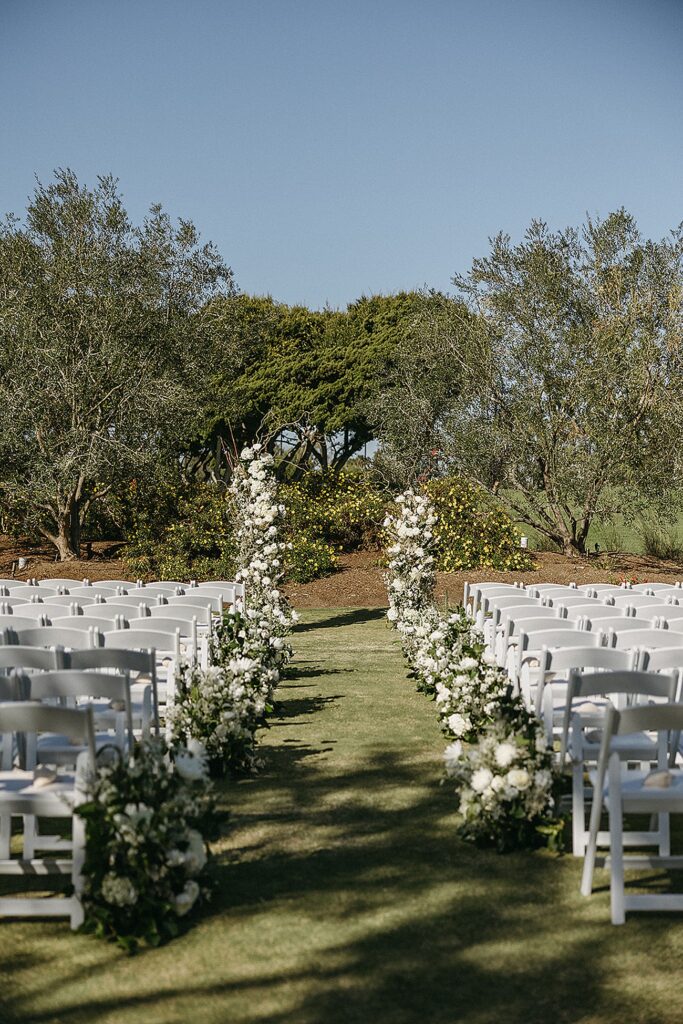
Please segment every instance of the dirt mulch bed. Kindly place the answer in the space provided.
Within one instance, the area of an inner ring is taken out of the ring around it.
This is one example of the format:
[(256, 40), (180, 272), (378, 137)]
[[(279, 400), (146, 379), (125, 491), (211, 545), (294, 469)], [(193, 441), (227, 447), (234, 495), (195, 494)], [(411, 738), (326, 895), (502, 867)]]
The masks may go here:
[[(462, 601), (464, 582), (498, 581), (509, 582), (520, 580), (527, 584), (538, 582), (575, 583), (579, 585), (595, 582), (619, 583), (625, 578), (638, 582), (674, 582), (683, 579), (683, 566), (635, 555), (622, 554), (582, 559), (570, 559), (558, 554), (534, 553), (537, 569), (527, 572), (505, 573), (488, 570), (470, 570), (454, 573), (438, 573), (436, 595), (439, 600), (447, 599), (451, 605)], [(295, 607), (308, 608), (335, 607), (386, 607), (386, 592), (378, 553), (361, 552), (340, 557), (340, 570), (332, 576), (303, 585), (290, 584), (287, 591)]]
[[(510, 582), (520, 580), (527, 584), (535, 582), (577, 583), (578, 585), (595, 582), (619, 583), (625, 578), (638, 582), (652, 581), (673, 582), (683, 579), (683, 566), (638, 555), (614, 554), (573, 559), (550, 553), (534, 553), (537, 569), (527, 572), (504, 573), (487, 570), (469, 570), (460, 573), (438, 573), (436, 594), (439, 601), (447, 598), (450, 604), (461, 602), (464, 582), (495, 581)], [(339, 557), (339, 571), (329, 577), (306, 584), (289, 584), (284, 588), (294, 606), (300, 608), (349, 607), (386, 607), (386, 596), (380, 552), (359, 552)], [(17, 579), (58, 577), (97, 580), (130, 578), (121, 559), (116, 556), (121, 543), (101, 542), (93, 544), (91, 558), (68, 562), (56, 562), (48, 547), (21, 545), (9, 538), (0, 538), (0, 577), (11, 577), (13, 564), (20, 555), (29, 558), (26, 569), (15, 574)]]

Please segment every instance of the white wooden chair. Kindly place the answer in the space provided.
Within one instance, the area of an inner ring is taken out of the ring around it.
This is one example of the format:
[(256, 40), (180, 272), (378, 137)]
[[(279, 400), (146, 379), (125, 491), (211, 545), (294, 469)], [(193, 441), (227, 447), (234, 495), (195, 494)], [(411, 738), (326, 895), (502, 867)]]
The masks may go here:
[[(683, 772), (669, 768), (668, 741), (671, 734), (679, 734), (683, 728), (683, 706), (679, 704), (633, 706), (626, 709), (609, 708), (605, 718), (603, 736), (594, 782), (595, 790), (581, 886), (583, 896), (591, 896), (595, 866), (606, 864), (607, 858), (597, 858), (601, 835), (600, 827), (603, 810), (608, 810), (609, 820), (611, 921), (614, 925), (624, 924), (627, 911), (683, 911), (683, 894), (625, 894), (624, 873), (626, 868), (683, 868), (683, 857), (670, 855), (668, 840), (670, 813), (683, 813)], [(658, 768), (662, 775), (658, 786), (650, 771), (629, 771), (614, 748), (617, 742), (635, 734), (655, 731), (658, 736)], [(658, 854), (625, 856), (624, 848), (628, 843), (629, 833), (624, 831), (624, 814), (656, 815), (659, 821), (658, 832), (662, 837)]]
[(13, 631), (33, 628), (42, 621), (42, 616), (38, 616), (40, 617), (17, 615), (13, 611), (0, 615), (0, 632), (7, 630)]
[(629, 650), (635, 648), (649, 648), (653, 649), (679, 646), (683, 649), (683, 635), (669, 629), (643, 628), (645, 629), (627, 629), (623, 631), (613, 630), (608, 634), (612, 646), (622, 650)]
[[(508, 669), (511, 679), (519, 680), (519, 635), (522, 630), (527, 632), (544, 628), (577, 629), (582, 626), (582, 618), (575, 621), (568, 620), (562, 613), (562, 606), (556, 608), (532, 608), (506, 609), (504, 621), (495, 634), (491, 646), (498, 665)], [(547, 626), (542, 626), (547, 621)]]
[(159, 717), (157, 676), (155, 651), (151, 649), (118, 649), (110, 647), (99, 647), (65, 652), (61, 654), (62, 667), (78, 670), (89, 670), (125, 672), (131, 680), (131, 712), (134, 729), (139, 729), (145, 736), (152, 728), (158, 736), (160, 730)]
[[(471, 584), (465, 581), (463, 593), (463, 605), (466, 609), (469, 604), (472, 617), (476, 619), (477, 613), (484, 596), (508, 595), (512, 592), (524, 590), (524, 586), (517, 583), (508, 584), (502, 583), (489, 583)], [(192, 587), (190, 592), (193, 590), (206, 592), (206, 586), (203, 584)]]
[[(54, 780), (43, 786), (32, 770), (14, 768), (0, 773), (0, 874), (30, 877), (54, 874), (69, 875), (75, 894), (66, 897), (34, 898), (0, 897), (0, 916), (9, 917), (29, 916), (42, 917), (68, 916), (73, 930), (83, 922), (82, 906), (79, 897), (82, 890), (82, 869), (85, 853), (85, 832), (83, 820), (72, 810), (83, 799), (85, 786), (95, 767), (95, 742), (92, 710), (50, 707), (37, 702), (16, 702), (0, 703), (0, 733), (14, 733), (26, 736), (45, 732), (62, 734), (85, 746), (86, 752), (79, 759), (76, 771), (56, 771)], [(31, 821), (38, 817), (72, 819), (72, 837), (69, 857), (65, 859), (12, 858), (10, 849), (11, 820), (20, 817)]]
[[(157, 715), (163, 705), (174, 702), (176, 676), (179, 669), (181, 654), (181, 630), (165, 631), (160, 628), (146, 628), (140, 619), (140, 627), (109, 631), (104, 634), (104, 646), (126, 650), (141, 651), (152, 651), (156, 661), (157, 692), (156, 697)], [(144, 623), (153, 623), (152, 619), (146, 619)]]
[(30, 646), (77, 648), (89, 646), (98, 646), (102, 644), (103, 638), (101, 633), (91, 628), (88, 633), (74, 628), (68, 627), (39, 626), (34, 623), (32, 628), (4, 629), (0, 637), (0, 644), (16, 644)]
[[(630, 670), (619, 670), (585, 673), (572, 669), (569, 674), (564, 712), (560, 756), (561, 765), (569, 757), (572, 775), (572, 816), (573, 852), (576, 857), (584, 854), (588, 837), (586, 822), (586, 793), (584, 785), (584, 772), (597, 763), (601, 747), (605, 715), (612, 703), (624, 705), (635, 698), (650, 697), (672, 701), (675, 697), (678, 682), (676, 676)], [(633, 735), (626, 735), (615, 741), (615, 749), (622, 760), (646, 763), (656, 759), (658, 754), (656, 741), (643, 731)], [(629, 845), (645, 845), (665, 842), (658, 831), (629, 832)], [(606, 835), (601, 833), (600, 842), (608, 841)]]

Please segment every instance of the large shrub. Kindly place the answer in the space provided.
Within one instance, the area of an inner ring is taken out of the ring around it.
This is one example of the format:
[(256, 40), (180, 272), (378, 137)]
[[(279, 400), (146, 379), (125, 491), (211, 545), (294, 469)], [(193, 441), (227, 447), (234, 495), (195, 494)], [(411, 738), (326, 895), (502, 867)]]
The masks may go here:
[(437, 567), (443, 571), (456, 571), (464, 569), (487, 568), (503, 571), (522, 571), (534, 567), (528, 552), (521, 548), (518, 531), (509, 517), (481, 487), (459, 478), (444, 478), (429, 482), (425, 488), (432, 500), (437, 516), (437, 523), (435, 527)]
[(322, 539), (339, 551), (350, 551), (381, 547), (381, 530), (387, 504), (387, 496), (373, 479), (371, 474), (360, 468), (350, 467), (338, 473), (309, 473), (299, 481), (283, 487), (282, 494), (288, 513), (288, 523), (292, 539), (303, 534), (309, 537)]
[(163, 524), (161, 530), (152, 510), (147, 507), (136, 516), (124, 557), (128, 572), (138, 576), (185, 580), (194, 579), (231, 578), (236, 566), (236, 544), (234, 534), (234, 512), (224, 489), (209, 485), (205, 485), (177, 495), (177, 512)]

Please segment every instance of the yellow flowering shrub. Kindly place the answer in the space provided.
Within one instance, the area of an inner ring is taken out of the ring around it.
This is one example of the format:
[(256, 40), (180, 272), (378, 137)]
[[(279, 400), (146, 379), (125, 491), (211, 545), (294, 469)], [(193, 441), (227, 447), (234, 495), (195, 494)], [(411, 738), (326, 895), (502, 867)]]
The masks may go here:
[(338, 473), (309, 473), (300, 481), (282, 486), (282, 497), (287, 509), (287, 517), (293, 540), (300, 533), (323, 539), (333, 546), (336, 551), (349, 551), (381, 547), (381, 529), (388, 497), (377, 486), (367, 472), (351, 467)]
[(332, 547), (322, 539), (312, 538), (302, 534), (296, 539), (291, 542), (292, 546), (287, 553), (286, 560), (286, 573), (289, 580), (299, 583), (306, 583), (332, 574), (337, 568), (338, 560)]
[(513, 522), (507, 514), (483, 488), (462, 479), (453, 477), (430, 481), (425, 488), (433, 502), (438, 519), (435, 529), (437, 567), (444, 572), (478, 568), (489, 568), (501, 571), (521, 571), (533, 568), (533, 562), (528, 552), (520, 547), (520, 536)]

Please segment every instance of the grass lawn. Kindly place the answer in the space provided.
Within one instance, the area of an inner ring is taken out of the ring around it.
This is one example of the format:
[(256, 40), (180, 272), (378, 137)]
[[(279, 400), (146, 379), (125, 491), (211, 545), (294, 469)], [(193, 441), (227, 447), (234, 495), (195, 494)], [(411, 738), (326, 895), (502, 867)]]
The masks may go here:
[[(610, 926), (605, 872), (597, 873), (599, 890), (590, 901), (578, 895), (580, 861), (542, 853), (501, 856), (470, 847), (456, 839), (452, 793), (440, 785), (442, 741), (432, 704), (407, 681), (402, 659), (377, 608), (306, 612), (295, 636), (295, 675), (281, 688), (279, 713), (263, 739), (265, 767), (259, 776), (221, 787), (233, 817), (217, 849), (221, 893), (191, 932), (169, 945), (131, 959), (88, 936), (72, 935), (63, 922), (0, 922), (2, 975), (0, 1022), (181, 1024), (422, 1024), (538, 1024), (555, 1021), (576, 1024), (658, 1024), (683, 1021), (683, 920), (680, 915), (632, 915), (622, 929)], [(663, 882), (653, 871), (651, 885)]]

